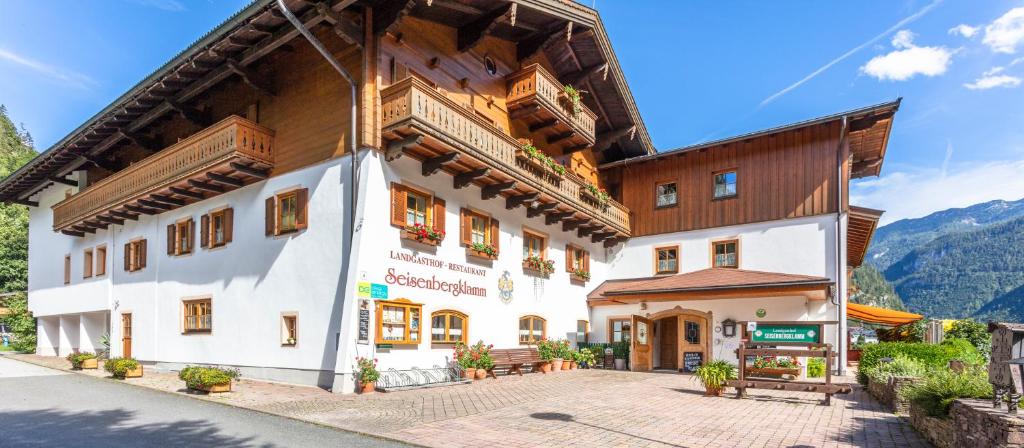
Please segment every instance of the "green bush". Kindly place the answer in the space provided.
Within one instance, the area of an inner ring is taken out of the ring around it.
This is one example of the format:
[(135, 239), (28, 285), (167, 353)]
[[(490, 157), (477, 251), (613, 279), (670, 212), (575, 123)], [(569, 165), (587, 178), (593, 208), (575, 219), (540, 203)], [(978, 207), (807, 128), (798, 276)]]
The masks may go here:
[(188, 366), (179, 371), (179, 379), (185, 381), (186, 385), (191, 389), (196, 389), (229, 383), (240, 376), (238, 369), (231, 369), (215, 367)]
[(879, 383), (887, 383), (891, 377), (922, 377), (928, 374), (928, 367), (921, 362), (904, 354), (898, 354), (893, 358), (893, 362), (883, 363), (865, 370), (865, 373), (872, 382)]
[(987, 358), (991, 352), (991, 335), (987, 330), (987, 326), (983, 323), (975, 321), (971, 319), (963, 319), (953, 322), (950, 330), (945, 333), (945, 338), (953, 338), (966, 340), (976, 347), (981, 354)]
[(615, 359), (629, 359), (630, 347), (630, 341), (620, 341), (612, 344), (613, 353)]
[(969, 366), (961, 374), (948, 369), (934, 369), (920, 381), (902, 389), (900, 394), (915, 405), (920, 406), (929, 416), (943, 417), (948, 416), (953, 401), (959, 398), (992, 398), (993, 390), (988, 378), (986, 369), (981, 366)]
[(110, 358), (104, 364), (104, 369), (111, 374), (114, 378), (124, 379), (128, 371), (136, 369), (139, 367), (139, 362), (131, 358)]
[(709, 391), (722, 388), (728, 380), (737, 379), (737, 367), (723, 360), (716, 360), (704, 364), (696, 368), (694, 372), (695, 378), (699, 380), (704, 387)]
[(72, 369), (81, 369), (83, 361), (90, 359), (96, 359), (96, 354), (89, 352), (83, 352), (79, 353), (73, 353), (69, 354), (66, 358), (72, 365)]
[(882, 358), (894, 358), (901, 354), (918, 361), (928, 367), (946, 367), (950, 360), (961, 360), (968, 364), (983, 364), (985, 359), (970, 342), (962, 339), (951, 338), (940, 344), (894, 342), (882, 342), (865, 346), (862, 352), (857, 375), (858, 383), (867, 384), (867, 372), (880, 364)]
[(825, 373), (826, 367), (824, 359), (820, 358), (809, 358), (807, 365), (807, 376), (810, 378), (817, 378), (824, 377)]

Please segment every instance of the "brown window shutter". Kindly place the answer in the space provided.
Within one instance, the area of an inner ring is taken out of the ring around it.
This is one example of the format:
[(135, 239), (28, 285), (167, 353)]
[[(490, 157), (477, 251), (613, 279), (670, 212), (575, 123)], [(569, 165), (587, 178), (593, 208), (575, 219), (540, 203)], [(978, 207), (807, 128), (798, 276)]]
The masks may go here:
[(500, 250), (500, 230), (499, 221), (491, 217), (490, 224), (490, 245), (494, 248), (496, 252)]
[(272, 196), (265, 200), (265, 235), (270, 236), (275, 234), (275, 212), (276, 198)]
[(210, 215), (206, 214), (201, 216), (200, 231), (200, 245), (202, 248), (206, 248), (209, 246), (210, 226)]
[(433, 199), (433, 208), (432, 217), (433, 221), (431, 223), (432, 227), (438, 231), (445, 231), (446, 203), (443, 199), (435, 197)]
[(304, 229), (308, 227), (308, 188), (304, 188), (296, 191), (296, 229)]
[(139, 264), (138, 268), (141, 269), (146, 267), (147, 249), (147, 240), (144, 239), (139, 242), (139, 253), (140, 251), (139, 260)]
[(573, 272), (573, 265), (574, 253), (575, 249), (571, 246), (567, 245), (565, 249), (565, 264), (566, 272)]
[(590, 258), (589, 251), (584, 251), (583, 254), (584, 254), (583, 259), (583, 269), (589, 273), (590, 271)]
[(225, 243), (230, 243), (233, 239), (233, 208), (229, 208), (224, 211), (224, 237)]
[(124, 245), (124, 269), (127, 273), (131, 271), (131, 256), (130, 258), (131, 244), (126, 242)]
[(396, 183), (391, 183), (391, 224), (402, 228), (406, 227), (406, 217), (407, 191), (405, 187)]
[(188, 223), (188, 233), (187, 246), (185, 249), (186, 252), (191, 252), (194, 247), (194, 243), (196, 234), (195, 229), (195, 222), (193, 218), (189, 218)]
[(470, 246), (472, 238), (471, 237), (472, 225), (470, 212), (463, 207), (460, 211), (460, 236), (461, 244), (468, 246)]
[(167, 255), (175, 255), (176, 237), (176, 224), (167, 224)]

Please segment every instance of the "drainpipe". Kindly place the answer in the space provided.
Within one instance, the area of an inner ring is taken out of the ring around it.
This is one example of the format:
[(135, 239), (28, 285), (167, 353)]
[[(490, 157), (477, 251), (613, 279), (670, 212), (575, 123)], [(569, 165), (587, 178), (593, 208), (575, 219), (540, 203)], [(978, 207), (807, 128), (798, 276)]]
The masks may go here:
[(843, 175), (843, 148), (845, 143), (848, 126), (848, 117), (844, 115), (841, 122), (840, 137), (836, 155), (837, 165), (836, 200), (836, 217), (835, 230), (836, 234), (835, 255), (835, 262), (836, 284), (833, 301), (837, 308), (837, 338), (838, 362), (837, 371), (838, 375), (845, 375), (846, 369), (846, 325), (845, 312), (846, 304), (843, 299), (845, 273), (842, 267), (842, 252), (843, 242), (842, 221), (843, 211), (842, 207), (843, 195), (843, 187), (842, 183)]
[(277, 0), (277, 6), (289, 22), (295, 27), (339, 74), (346, 80), (350, 88), (350, 145), (352, 153), (351, 170), (352, 186), (350, 190), (350, 204), (351, 216), (348, 236), (351, 249), (351, 243), (354, 238), (354, 234), (356, 218), (356, 203), (358, 199), (358, 177), (359, 173), (358, 164), (357, 133), (357, 81), (330, 52), (305, 26), (287, 7), (284, 0)]

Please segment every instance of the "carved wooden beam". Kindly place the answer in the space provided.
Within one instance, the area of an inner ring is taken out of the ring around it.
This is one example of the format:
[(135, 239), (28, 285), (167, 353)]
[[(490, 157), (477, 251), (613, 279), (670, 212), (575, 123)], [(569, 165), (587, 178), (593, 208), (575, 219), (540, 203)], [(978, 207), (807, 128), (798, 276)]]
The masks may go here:
[(518, 195), (511, 196), (506, 199), (506, 209), (511, 210), (521, 206), (529, 204), (534, 202), (539, 199), (540, 193), (536, 192), (532, 193), (529, 193)]
[(591, 237), (592, 242), (597, 243), (605, 240), (613, 236), (617, 233), (613, 231), (608, 232), (600, 232), (594, 233)]
[(127, 220), (139, 220), (139, 214), (131, 213), (124, 212), (116, 210), (111, 210), (113, 211), (107, 212), (112, 216)]
[(244, 182), (242, 180), (224, 175), (212, 172), (208, 172), (206, 175), (208, 179), (215, 182), (235, 187), (240, 187), (244, 186)]
[(529, 131), (534, 132), (551, 127), (557, 124), (559, 120), (553, 119), (544, 121), (529, 126)]
[(562, 25), (546, 31), (535, 33), (517, 44), (517, 59), (521, 62), (532, 57), (545, 48), (560, 39), (564, 39), (567, 41), (571, 39), (573, 22), (569, 21)]
[(118, 166), (112, 163), (97, 157), (82, 155), (80, 157), (85, 163), (89, 163), (99, 168), (109, 171), (113, 172), (118, 170)]
[(457, 48), (460, 53), (465, 52), (471, 49), (481, 41), (497, 24), (500, 19), (510, 13), (515, 14), (517, 6), (515, 3), (506, 3), (479, 16), (474, 20), (458, 29), (457, 44)]
[(245, 83), (263, 95), (271, 96), (275, 96), (274, 90), (270, 83), (252, 69), (243, 65), (238, 61), (229, 57), (226, 61), (227, 67), (235, 74), (241, 77)]
[(111, 224), (122, 225), (126, 222), (122, 219), (115, 218), (102, 215), (100, 215), (96, 217), (97, 220)]
[(109, 224), (89, 221), (84, 221), (81, 225), (94, 229), (101, 229), (106, 230), (109, 226)]
[(548, 213), (545, 218), (545, 223), (548, 225), (552, 225), (557, 223), (565, 219), (571, 218), (576, 212), (571, 211), (566, 212), (556, 212)]
[(577, 229), (581, 225), (589, 223), (591, 221), (588, 219), (568, 219), (563, 222), (562, 230), (568, 232)]
[(316, 8), (319, 13), (327, 18), (327, 21), (331, 23), (336, 34), (345, 41), (362, 49), (365, 46), (364, 39), (363, 27), (342, 14), (334, 10), (325, 3), (317, 3)]
[(150, 194), (150, 200), (161, 203), (176, 206), (182, 206), (186, 205), (186, 201), (181, 199), (173, 198), (165, 195), (155, 194)]
[(547, 212), (555, 209), (560, 204), (556, 203), (550, 203), (546, 204), (540, 204), (533, 207), (529, 207), (527, 210), (527, 217), (531, 218), (539, 216)]
[(584, 81), (588, 79), (595, 74), (599, 72), (607, 73), (608, 68), (609, 66), (607, 62), (602, 62), (581, 69), (563, 77), (565, 85), (578, 86)]
[(169, 210), (175, 207), (171, 205), (167, 204), (145, 199), (139, 199), (137, 202), (141, 205), (152, 209), (163, 210)]
[(373, 31), (377, 36), (396, 31), (397, 25), (403, 17), (407, 15), (412, 10), (416, 3), (416, 0), (392, 0), (373, 9)]
[(572, 137), (575, 133), (571, 131), (570, 131), (550, 136), (546, 140), (548, 144), (553, 144), (567, 139)]
[(605, 248), (610, 248), (615, 246), (621, 242), (625, 240), (625, 238), (623, 237), (613, 237), (615, 238), (610, 238), (605, 240), (603, 244)]
[(170, 191), (175, 194), (195, 199), (201, 200), (205, 199), (205, 195), (200, 192), (198, 192), (178, 187), (174, 187), (170, 187)]
[(490, 175), (490, 168), (481, 168), (458, 174), (454, 176), (453, 185), (454, 189), (460, 189), (468, 186), (475, 180)]
[(625, 136), (630, 135), (635, 133), (636, 127), (635, 125), (604, 132), (596, 136), (596, 142), (593, 148), (593, 152), (601, 152), (605, 150), (609, 147), (616, 141)]
[(119, 130), (118, 133), (122, 138), (128, 140), (132, 143), (150, 152), (156, 152), (161, 149), (160, 145), (154, 139), (135, 133), (122, 130)]
[(603, 228), (603, 226), (599, 225), (593, 225), (589, 226), (582, 226), (577, 229), (577, 233), (580, 238), (584, 238), (584, 237), (588, 236), (594, 232)]
[(59, 183), (70, 186), (77, 187), (78, 183), (61, 176), (51, 176), (47, 179), (54, 182)]
[(567, 155), (585, 150), (592, 146), (585, 144), (578, 145), (567, 147), (563, 149), (563, 155)]
[(25, 199), (18, 199), (10, 201), (13, 203), (30, 207), (38, 207), (39, 205), (38, 201), (33, 201)]
[(196, 109), (184, 105), (172, 100), (166, 100), (165, 103), (169, 109), (175, 111), (183, 118), (191, 122), (196, 126), (205, 128), (210, 124), (208, 119), (205, 114)]
[(159, 211), (161, 210), (138, 206), (130, 204), (123, 205), (125, 209), (136, 213), (148, 215), (153, 215), (161, 212)]
[(486, 186), (482, 189), (481, 194), (482, 200), (487, 200), (492, 199), (500, 195), (502, 192), (514, 189), (516, 186), (516, 181), (507, 181)]
[(230, 166), (233, 170), (246, 175), (260, 179), (265, 179), (270, 176), (268, 170), (261, 169), (250, 167), (240, 163), (236, 162), (231, 162)]
[(388, 143), (385, 153), (385, 157), (386, 161), (390, 162), (400, 157), (404, 154), (404, 150), (408, 147), (421, 144), (423, 139), (423, 135), (412, 135), (396, 140), (394, 140)]
[(71, 226), (72, 229), (81, 232), (91, 234), (95, 233), (95, 229), (91, 227), (85, 226), (80, 224), (76, 224)]
[(63, 234), (71, 236), (79, 237), (83, 237), (85, 236), (85, 232), (75, 230), (67, 229), (62, 229), (60, 232)]
[(203, 190), (215, 193), (222, 193), (226, 190), (223, 187), (206, 182), (199, 181), (197, 180), (189, 179), (188, 184), (192, 187), (201, 190)]
[(444, 166), (444, 165), (458, 160), (461, 154), (457, 152), (451, 152), (423, 160), (422, 165), (421, 172), (423, 176), (430, 176), (440, 171)]
[(535, 104), (535, 105), (517, 108), (509, 114), (509, 117), (514, 120), (529, 116), (534, 114), (540, 111), (541, 107)]

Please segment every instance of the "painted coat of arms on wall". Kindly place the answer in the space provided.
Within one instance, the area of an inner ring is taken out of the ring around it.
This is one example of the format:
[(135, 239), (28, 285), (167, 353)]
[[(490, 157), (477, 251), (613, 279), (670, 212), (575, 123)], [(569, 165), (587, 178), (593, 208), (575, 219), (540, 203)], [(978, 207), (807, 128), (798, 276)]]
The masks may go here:
[(507, 304), (511, 302), (514, 289), (514, 285), (509, 271), (505, 270), (498, 281), (499, 297), (503, 303)]

